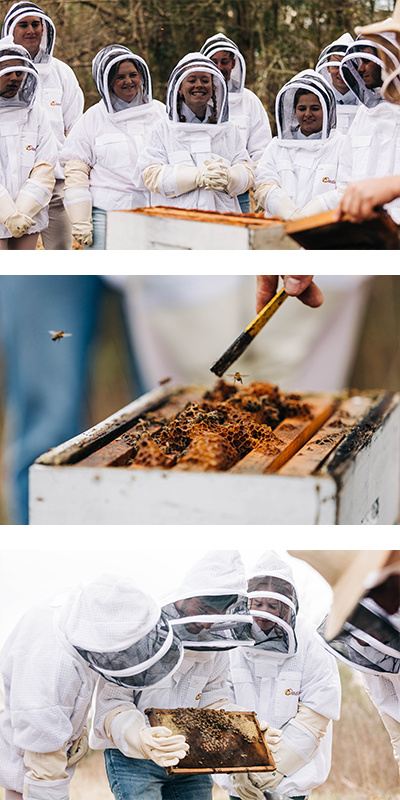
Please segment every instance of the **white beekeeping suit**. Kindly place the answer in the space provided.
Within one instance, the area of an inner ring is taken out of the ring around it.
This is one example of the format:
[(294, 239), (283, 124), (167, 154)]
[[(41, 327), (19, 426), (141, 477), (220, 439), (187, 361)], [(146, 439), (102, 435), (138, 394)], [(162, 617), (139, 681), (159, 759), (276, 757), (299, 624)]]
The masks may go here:
[(322, 784), (327, 778), (331, 765), (332, 720), (338, 720), (340, 713), (340, 681), (335, 659), (324, 651), (317, 639), (314, 626), (298, 614), (298, 600), (290, 566), (273, 551), (266, 551), (249, 573), (248, 593), (256, 643), (253, 648), (237, 648), (230, 652), (231, 677), (236, 703), (249, 710), (255, 710), (260, 722), (267, 721), (266, 738), (275, 736), (274, 753), (278, 761), (275, 772), (235, 776), (232, 784), (226, 775), (222, 785), (231, 795), (243, 798), (264, 798), (262, 789), (274, 789), (288, 796), (308, 795), (312, 789)]
[[(237, 127), (229, 121), (227, 88), (222, 74), (212, 61), (199, 53), (190, 53), (181, 60), (172, 72), (168, 82), (167, 99), (167, 116), (152, 130), (149, 142), (139, 159), (139, 170), (146, 186), (151, 191), (151, 205), (163, 205), (224, 212), (240, 212), (237, 195), (244, 193), (253, 183), (254, 175), (250, 159)], [(200, 121), (183, 101), (178, 113), (178, 102), (179, 90), (183, 80), (190, 74), (207, 73), (212, 76), (213, 88), (213, 98), (209, 101), (204, 120)]]
[[(131, 692), (121, 689), (116, 690), (100, 679), (96, 700), (93, 727), (90, 738), (90, 744), (93, 749), (117, 748), (128, 756), (139, 758), (136, 741), (136, 727), (148, 724), (143, 712), (150, 707), (167, 708), (190, 707), (194, 708), (217, 707), (231, 708), (232, 692), (227, 683), (229, 664), (227, 648), (254, 641), (249, 638), (250, 618), (247, 613), (247, 607), (243, 602), (246, 592), (244, 567), (238, 551), (217, 551), (210, 551), (188, 571), (180, 587), (159, 600), (163, 610), (184, 646), (184, 655), (182, 663), (172, 676), (157, 687)], [(217, 614), (224, 624), (221, 634), (215, 623)], [(179, 617), (170, 609), (173, 602), (177, 603), (180, 609)]]
[[(35, 3), (31, 3), (21, 0), (12, 5), (4, 19), (1, 33), (2, 37), (13, 34), (16, 24), (26, 16), (39, 17), (43, 23), (43, 33), (39, 51), (34, 61), (39, 77), (38, 99), (46, 112), (59, 147), (63, 144), (67, 135), (78, 118), (82, 115), (84, 104), (84, 96), (73, 71), (68, 65), (53, 56), (56, 34), (54, 23)], [(55, 172), (56, 179), (63, 178), (63, 173), (58, 163)]]
[(37, 70), (25, 48), (12, 43), (11, 37), (0, 39), (0, 77), (16, 69), (12, 64), (18, 63), (18, 70), (24, 73), (25, 79), (18, 93), (9, 99), (5, 96), (0, 97), (0, 123), (1, 129), (0, 152), (0, 239), (17, 238), (26, 233), (36, 233), (44, 229), (48, 223), (48, 206), (54, 184), (54, 167), (57, 155), (56, 145), (45, 112), (36, 100), (38, 80)]
[(384, 676), (380, 675), (367, 674), (363, 674), (363, 680), (366, 685), (366, 690), (372, 701), (378, 711), (388, 733), (392, 744), (394, 758), (397, 764), (400, 773), (400, 672), (395, 675), (388, 674)]
[(242, 135), (244, 143), (253, 162), (257, 163), (272, 137), (270, 125), (267, 113), (258, 97), (250, 90), (245, 87), (246, 71), (246, 64), (244, 58), (237, 45), (222, 33), (218, 33), (206, 40), (200, 52), (211, 59), (216, 52), (224, 51), (232, 53), (235, 59), (235, 65), (232, 71), (228, 85), (229, 101), (229, 118), (238, 128)]
[(356, 95), (349, 89), (343, 94), (333, 85), (332, 78), (329, 68), (334, 67), (338, 67), (349, 46), (353, 44), (354, 40), (350, 33), (345, 33), (322, 50), (315, 67), (316, 72), (319, 72), (331, 86), (336, 99), (337, 129), (346, 135), (353, 121), (360, 102)]
[[(152, 83), (149, 69), (145, 61), (123, 45), (109, 45), (97, 53), (92, 63), (92, 72), (101, 100), (86, 111), (81, 119), (75, 124), (60, 153), (60, 161), (65, 171), (65, 206), (74, 227), (74, 235), (79, 241), (82, 234), (82, 243), (89, 244), (84, 236), (85, 224), (89, 229), (92, 206), (103, 210), (131, 209), (150, 205), (150, 195), (146, 189), (135, 184), (132, 177), (141, 151), (152, 127), (165, 113), (165, 105), (152, 98)], [(109, 83), (110, 72), (118, 63), (132, 61), (140, 76), (140, 87), (133, 101), (129, 103), (119, 98), (110, 90)]]
[[(266, 149), (256, 169), (255, 196), (257, 204), (265, 209), (265, 217), (278, 216), (284, 219), (313, 215), (333, 208), (337, 205), (336, 183), (340, 154), (344, 138), (336, 128), (336, 101), (331, 87), (322, 76), (313, 70), (303, 70), (282, 87), (277, 96), (275, 105), (276, 111), (277, 133)], [(299, 89), (316, 95), (320, 102), (323, 114), (321, 131), (307, 136), (302, 134), (295, 113), (295, 97)]]
[[(349, 132), (345, 139), (341, 153), (337, 184), (339, 191), (343, 192), (348, 183), (369, 178), (387, 176), (400, 173), (400, 149), (398, 145), (400, 138), (400, 106), (386, 101), (382, 95), (381, 87), (368, 89), (357, 70), (360, 58), (368, 59), (382, 68), (383, 63), (376, 48), (377, 36), (374, 40), (358, 37), (353, 45), (349, 48), (340, 65), (340, 71), (344, 80), (359, 98), (361, 103)], [(385, 52), (393, 65), (400, 66), (397, 47), (393, 47), (395, 40), (395, 33), (382, 33), (379, 37), (381, 51)], [(396, 199), (384, 206), (396, 223), (400, 223), (400, 199)], [(373, 47), (374, 53), (364, 52), (364, 47)]]
[(182, 659), (182, 647), (154, 599), (135, 588), (129, 579), (105, 575), (90, 584), (73, 590), (67, 595), (33, 608), (25, 614), (7, 639), (1, 651), (0, 666), (5, 688), (5, 709), (0, 715), (0, 783), (5, 789), (35, 800), (68, 800), (69, 784), (77, 762), (87, 751), (87, 720), (97, 678), (102, 675), (115, 686), (147, 685), (172, 673)]

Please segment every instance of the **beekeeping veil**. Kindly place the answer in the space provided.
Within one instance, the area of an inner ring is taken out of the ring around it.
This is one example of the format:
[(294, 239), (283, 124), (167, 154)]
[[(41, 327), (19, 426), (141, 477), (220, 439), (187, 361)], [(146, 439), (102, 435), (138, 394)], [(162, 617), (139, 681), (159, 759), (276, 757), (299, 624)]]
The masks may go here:
[(99, 673), (106, 679), (119, 685), (139, 690), (156, 685), (176, 671), (183, 657), (183, 649), (159, 606), (153, 598), (135, 588), (130, 580), (105, 575), (85, 587), (81, 587), (70, 594), (59, 613), (58, 626), (70, 645), (81, 655), (93, 670)]
[(400, 668), (400, 551), (291, 551), (291, 554), (304, 559), (320, 572), (333, 588), (333, 601), (331, 611), (318, 630), (325, 647), (336, 656), (361, 671), (377, 674), (399, 674)]
[(320, 101), (323, 113), (323, 121), (320, 139), (327, 139), (332, 129), (336, 127), (336, 100), (331, 87), (323, 77), (314, 70), (304, 70), (296, 75), (279, 90), (275, 103), (275, 109), (278, 139), (296, 139), (296, 135), (299, 130), (299, 123), (296, 116), (295, 107), (295, 97), (298, 90), (302, 89), (306, 92), (310, 92), (316, 95)]
[[(361, 103), (362, 103), (368, 108), (373, 108), (382, 100), (381, 87), (374, 89), (368, 88), (358, 70), (362, 58), (376, 63), (381, 69), (384, 63), (380, 57), (373, 41), (367, 38), (357, 37), (353, 45), (349, 47), (345, 55), (340, 63), (339, 69), (343, 79)], [(365, 52), (366, 48), (372, 48), (373, 52)]]
[(392, 17), (377, 23), (368, 26), (356, 28), (356, 33), (371, 40), (376, 46), (379, 56), (382, 60), (383, 64), (383, 69), (382, 74), (384, 79), (381, 89), (382, 96), (386, 101), (397, 104), (400, 104), (400, 22), (400, 0), (398, 0), (395, 6)]
[(232, 53), (235, 58), (235, 64), (232, 70), (228, 86), (228, 91), (234, 94), (238, 93), (242, 94), (244, 88), (246, 73), (246, 66), (244, 58), (236, 44), (222, 33), (218, 33), (206, 40), (206, 41), (199, 52), (211, 59), (214, 54), (222, 51)]
[(111, 69), (120, 62), (128, 60), (133, 62), (140, 76), (141, 85), (137, 95), (134, 101), (135, 105), (147, 104), (151, 102), (152, 98), (152, 86), (150, 72), (148, 67), (144, 59), (134, 53), (123, 45), (114, 44), (107, 46), (97, 53), (92, 62), (92, 73), (98, 91), (104, 102), (107, 109), (108, 113), (114, 113), (112, 98), (110, 93), (109, 80)]
[(52, 57), (55, 43), (56, 33), (55, 27), (52, 21), (39, 6), (33, 3), (22, 1), (12, 5), (5, 17), (2, 28), (1, 35), (3, 37), (14, 34), (15, 26), (26, 17), (31, 16), (38, 17), (42, 20), (43, 28), (42, 37), (38, 54), (34, 57), (35, 65), (39, 66), (39, 72), (47, 71), (46, 64), (49, 68)]
[[(213, 97), (209, 102), (210, 111), (217, 124), (228, 121), (229, 116), (228, 103), (228, 93), (226, 84), (222, 74), (213, 62), (208, 58), (200, 53), (190, 53), (180, 60), (172, 72), (169, 79), (167, 93), (166, 105), (168, 117), (170, 121), (181, 125), (191, 125), (191, 123), (183, 122), (179, 120), (178, 108), (178, 100), (179, 88), (185, 77), (194, 72), (207, 72), (211, 74), (213, 82)], [(207, 121), (203, 124), (213, 124)]]
[(297, 642), (295, 633), (296, 619), (298, 608), (298, 601), (291, 568), (288, 563), (281, 559), (275, 551), (266, 551), (260, 558), (248, 575), (248, 596), (250, 603), (250, 611), (253, 621), (252, 630), (256, 643), (256, 648), (288, 657), (293, 656), (297, 649)]
[(323, 49), (318, 59), (315, 70), (323, 76), (328, 83), (331, 83), (331, 77), (327, 67), (330, 66), (339, 66), (343, 57), (348, 49), (354, 42), (354, 40), (350, 33), (346, 33)]
[(210, 651), (225, 650), (241, 645), (250, 645), (254, 644), (251, 632), (251, 617), (248, 612), (245, 573), (239, 552), (235, 550), (211, 550), (189, 570), (179, 588), (168, 595), (161, 601), (163, 610), (167, 614), (175, 633), (180, 639), (185, 649)]
[[(11, 35), (0, 40), (0, 77), (16, 71), (20, 71), (24, 73), (24, 79), (18, 92), (12, 97), (8, 98), (0, 94), (0, 110), (8, 109), (23, 108), (30, 109), (35, 99), (38, 82), (38, 73), (27, 50), (21, 46), (13, 44)], [(19, 63), (16, 67), (15, 63), (16, 59)]]

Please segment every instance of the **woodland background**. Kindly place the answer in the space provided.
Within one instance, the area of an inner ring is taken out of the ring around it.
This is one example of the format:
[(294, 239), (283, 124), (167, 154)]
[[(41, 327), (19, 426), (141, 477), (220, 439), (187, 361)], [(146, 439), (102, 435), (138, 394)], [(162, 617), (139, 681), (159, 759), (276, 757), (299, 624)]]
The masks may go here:
[[(75, 72), (86, 97), (86, 108), (96, 103), (99, 99), (91, 73), (91, 62), (96, 53), (104, 46), (114, 43), (123, 44), (146, 59), (152, 75), (154, 97), (165, 102), (167, 80), (174, 66), (186, 53), (199, 50), (206, 39), (220, 31), (235, 41), (245, 58), (247, 67), (246, 85), (259, 96), (274, 123), (274, 103), (276, 94), (283, 84), (300, 70), (314, 67), (322, 49), (328, 44), (346, 31), (354, 35), (354, 28), (389, 16), (396, 0), (291, 0), (290, 4), (277, 0), (44, 0), (37, 3), (46, 11), (55, 23), (57, 34), (54, 55), (68, 63)], [(12, 1), (0, 0), (0, 12), (2, 21)]]

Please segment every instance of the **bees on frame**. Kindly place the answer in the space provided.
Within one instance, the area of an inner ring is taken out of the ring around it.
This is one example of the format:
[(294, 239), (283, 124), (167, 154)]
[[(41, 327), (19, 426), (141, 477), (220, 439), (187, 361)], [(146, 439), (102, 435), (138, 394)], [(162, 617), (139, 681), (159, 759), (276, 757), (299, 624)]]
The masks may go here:
[(53, 341), (58, 341), (62, 339), (63, 338), (73, 336), (71, 335), (73, 334), (62, 331), (63, 330), (57, 331), (49, 330), (48, 332), (51, 336)]
[(234, 381), (234, 382), (238, 382), (243, 384), (243, 378), (246, 377), (250, 377), (247, 375), (243, 375), (237, 371), (238, 372), (236, 372), (232, 374), (227, 374), (227, 376), (232, 377)]

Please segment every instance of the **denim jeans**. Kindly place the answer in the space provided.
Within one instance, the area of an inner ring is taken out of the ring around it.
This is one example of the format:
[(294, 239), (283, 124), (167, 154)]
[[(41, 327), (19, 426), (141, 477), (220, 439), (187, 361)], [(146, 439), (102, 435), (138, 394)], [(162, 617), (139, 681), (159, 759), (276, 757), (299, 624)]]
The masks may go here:
[(242, 213), (250, 213), (251, 211), (251, 204), (250, 193), (248, 189), (247, 191), (242, 194), (237, 196), (241, 210)]
[[(305, 795), (303, 796), (299, 796), (291, 797), (290, 800), (308, 800), (308, 797), (310, 797)], [(237, 800), (239, 799), (235, 796), (233, 796), (229, 795), (229, 800)]]
[(97, 207), (93, 206), (92, 209), (93, 233), (93, 239), (92, 243), (89, 247), (84, 244), (84, 250), (105, 250), (106, 246), (106, 211)]
[(150, 760), (129, 758), (116, 749), (106, 749), (104, 753), (106, 771), (111, 790), (116, 800), (212, 800), (213, 781), (210, 774), (186, 775), (167, 774), (166, 770)]

